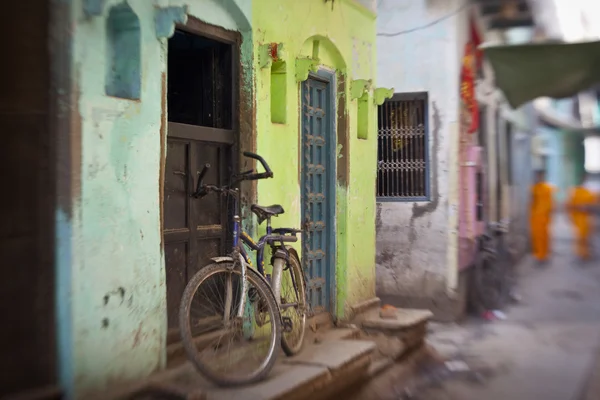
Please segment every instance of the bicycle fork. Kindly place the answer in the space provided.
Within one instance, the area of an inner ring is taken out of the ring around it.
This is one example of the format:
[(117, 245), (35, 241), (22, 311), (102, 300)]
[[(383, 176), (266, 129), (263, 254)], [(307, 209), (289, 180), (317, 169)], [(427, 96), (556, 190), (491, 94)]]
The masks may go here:
[[(242, 319), (244, 315), (248, 285), (246, 277), (246, 269), (247, 267), (246, 262), (242, 254), (238, 253), (241, 276), (241, 281), (242, 287), (240, 299), (239, 303), (237, 307), (236, 318)], [(225, 304), (224, 317), (224, 323), (228, 324), (230, 317), (230, 313), (231, 307), (233, 300), (233, 292), (232, 275), (230, 274), (227, 279), (226, 286)], [(234, 267), (235, 269), (235, 262)]]
[[(271, 282), (271, 287), (280, 311), (283, 312), (282, 307), (286, 309), (289, 307), (293, 307), (298, 305), (298, 303), (289, 303), (290, 299), (286, 299), (286, 304), (282, 306), (281, 301), (282, 275), (285, 267), (289, 261), (289, 253), (284, 248), (279, 248), (274, 252), (272, 264), (273, 268)], [(290, 317), (281, 315), (284, 332), (291, 332), (293, 329), (293, 323)], [(297, 293), (297, 284), (293, 273), (290, 269), (290, 273), (294, 292)]]
[(273, 267), (271, 280), (270, 284), (278, 306), (281, 306), (281, 281), (283, 269), (286, 264), (286, 256), (283, 251), (278, 249), (275, 253), (273, 259), (272, 265)]

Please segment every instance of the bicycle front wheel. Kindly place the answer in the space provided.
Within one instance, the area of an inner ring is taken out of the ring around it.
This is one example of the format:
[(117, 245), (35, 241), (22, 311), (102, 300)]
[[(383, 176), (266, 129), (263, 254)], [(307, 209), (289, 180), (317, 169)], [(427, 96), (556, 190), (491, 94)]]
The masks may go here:
[[(263, 380), (271, 370), (276, 360), (278, 346), (281, 340), (281, 320), (278, 306), (269, 287), (254, 270), (248, 269), (246, 275), (247, 287), (243, 297), (241, 271), (231, 263), (210, 264), (202, 269), (188, 282), (181, 301), (179, 320), (183, 345), (189, 359), (201, 373), (216, 384), (222, 386), (232, 386), (253, 383)], [(243, 298), (243, 316), (238, 318), (238, 311)]]
[(287, 356), (292, 356), (300, 352), (304, 341), (307, 312), (306, 290), (303, 272), (300, 261), (294, 253), (290, 252), (289, 257), (289, 265), (282, 274), (281, 291), (281, 313), (283, 324), (282, 343), (282, 348)]

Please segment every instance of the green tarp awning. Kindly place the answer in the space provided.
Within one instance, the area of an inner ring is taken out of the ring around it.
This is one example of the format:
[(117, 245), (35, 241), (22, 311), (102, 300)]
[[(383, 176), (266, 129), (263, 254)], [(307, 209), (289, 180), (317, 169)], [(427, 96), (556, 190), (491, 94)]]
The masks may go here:
[(511, 107), (516, 108), (536, 98), (541, 97), (563, 98), (572, 96), (600, 82), (600, 41), (576, 43), (541, 43), (521, 45), (514, 45), (482, 47), (484, 54), (490, 62), (494, 71), (496, 87), (502, 90)]

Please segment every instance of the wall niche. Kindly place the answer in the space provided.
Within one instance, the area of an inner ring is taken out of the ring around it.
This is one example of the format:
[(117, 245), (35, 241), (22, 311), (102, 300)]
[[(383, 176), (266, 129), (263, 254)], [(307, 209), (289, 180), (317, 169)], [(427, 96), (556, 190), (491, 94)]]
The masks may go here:
[(106, 23), (107, 62), (106, 81), (105, 91), (107, 95), (124, 99), (139, 100), (141, 95), (141, 43), (139, 18), (126, 2), (111, 7)]

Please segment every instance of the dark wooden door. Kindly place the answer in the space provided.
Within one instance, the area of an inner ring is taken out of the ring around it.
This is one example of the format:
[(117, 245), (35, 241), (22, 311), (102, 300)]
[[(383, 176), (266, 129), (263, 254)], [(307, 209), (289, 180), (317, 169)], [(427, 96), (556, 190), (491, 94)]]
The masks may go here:
[(178, 30), (169, 42), (168, 73), (168, 124), (163, 213), (163, 229), (166, 272), (169, 342), (178, 341), (178, 310), (182, 294), (189, 279), (200, 269), (210, 263), (210, 257), (226, 255), (229, 242), (229, 227), (231, 204), (228, 199), (212, 193), (201, 199), (189, 198), (197, 182), (198, 175), (207, 162), (211, 166), (204, 179), (205, 183), (220, 185), (227, 184), (235, 168), (234, 145), (237, 129), (235, 98), (234, 67), (237, 57), (234, 53), (236, 37), (226, 36), (217, 40), (203, 36), (189, 26), (200, 22), (192, 20), (184, 30)]
[(332, 77), (328, 74), (312, 76), (302, 84), (302, 183), (302, 217), (304, 222), (303, 243), (303, 260), (306, 273), (309, 302), (314, 313), (334, 311), (335, 265), (335, 238), (334, 234), (335, 214), (335, 139), (333, 119), (335, 115)]
[(210, 258), (224, 254), (226, 241), (228, 214), (228, 203), (217, 195), (209, 195), (202, 199), (193, 199), (189, 197), (195, 185), (195, 179), (205, 163), (209, 163), (211, 167), (205, 178), (206, 183), (225, 184), (231, 164), (231, 145), (208, 142), (179, 135), (178, 129), (170, 129), (168, 136), (167, 157), (165, 172), (164, 201), (164, 239), (167, 279), (168, 328), (177, 328), (177, 323), (179, 302), (187, 282), (199, 269), (210, 263)]

